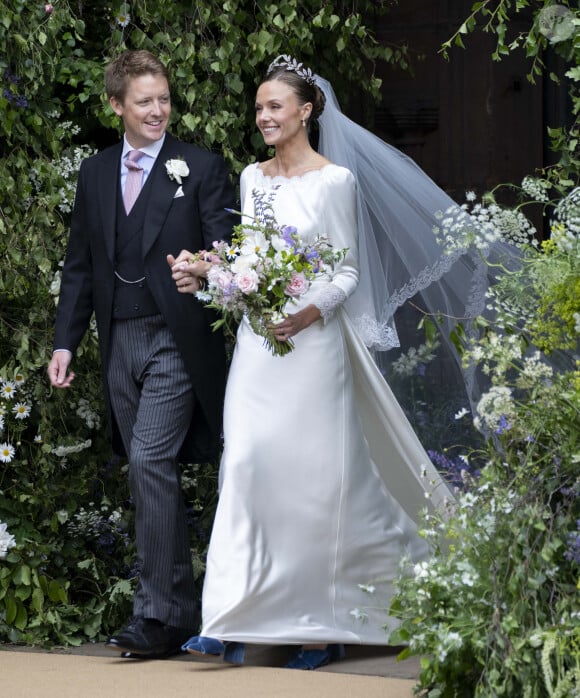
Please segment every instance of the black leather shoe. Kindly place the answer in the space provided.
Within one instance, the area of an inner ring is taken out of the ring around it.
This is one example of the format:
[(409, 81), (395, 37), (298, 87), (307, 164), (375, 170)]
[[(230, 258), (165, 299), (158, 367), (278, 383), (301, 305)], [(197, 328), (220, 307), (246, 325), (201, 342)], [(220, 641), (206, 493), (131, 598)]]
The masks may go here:
[(108, 639), (105, 645), (108, 649), (131, 655), (138, 655), (142, 658), (157, 659), (180, 653), (182, 644), (191, 636), (191, 628), (182, 628), (166, 625), (157, 620), (140, 617), (134, 617), (123, 630)]

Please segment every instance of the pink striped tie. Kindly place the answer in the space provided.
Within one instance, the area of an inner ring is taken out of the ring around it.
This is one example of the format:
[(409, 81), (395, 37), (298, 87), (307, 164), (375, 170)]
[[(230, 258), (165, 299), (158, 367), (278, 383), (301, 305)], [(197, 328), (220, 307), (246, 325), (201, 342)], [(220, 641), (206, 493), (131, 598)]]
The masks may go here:
[(126, 213), (129, 214), (136, 200), (140, 193), (143, 175), (143, 168), (137, 164), (138, 160), (145, 154), (138, 150), (129, 151), (125, 160), (125, 165), (128, 171), (125, 183), (125, 188), (123, 197)]

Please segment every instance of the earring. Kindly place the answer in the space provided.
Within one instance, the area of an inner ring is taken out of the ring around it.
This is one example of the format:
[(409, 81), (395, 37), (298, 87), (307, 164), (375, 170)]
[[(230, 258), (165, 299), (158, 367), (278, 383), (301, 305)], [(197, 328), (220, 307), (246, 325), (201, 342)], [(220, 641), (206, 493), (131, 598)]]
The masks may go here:
[(305, 128), (306, 127), (306, 123), (305, 119), (302, 119), (301, 122), (303, 128)]

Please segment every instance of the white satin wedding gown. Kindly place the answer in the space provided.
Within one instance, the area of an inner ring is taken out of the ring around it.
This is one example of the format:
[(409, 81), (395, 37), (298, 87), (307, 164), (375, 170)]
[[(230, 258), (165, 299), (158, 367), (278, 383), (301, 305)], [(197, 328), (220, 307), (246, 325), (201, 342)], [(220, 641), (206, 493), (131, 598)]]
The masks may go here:
[[(392, 582), (403, 554), (418, 560), (427, 554), (425, 542), (417, 535), (418, 512), (426, 506), (439, 506), (450, 493), (435, 470), (394, 397), (341, 306), (323, 323), (322, 319), (294, 337), (295, 349), (285, 357), (274, 357), (244, 320), (239, 329), (226, 392), (224, 423), (225, 446), (220, 471), (220, 496), (210, 544), (202, 603), (203, 635), (226, 641), (275, 644), (340, 643), (387, 644), (388, 608)], [(350, 171), (332, 164), (298, 178), (268, 178), (254, 163), (242, 173), (242, 203), (244, 212), (254, 216), (252, 191), (277, 189), (272, 206), (278, 223), (295, 226), (303, 238), (326, 235), (336, 248), (350, 248), (347, 256), (330, 278), (318, 280), (290, 313), (328, 294), (323, 287), (331, 282), (348, 296), (357, 285), (355, 183)]]

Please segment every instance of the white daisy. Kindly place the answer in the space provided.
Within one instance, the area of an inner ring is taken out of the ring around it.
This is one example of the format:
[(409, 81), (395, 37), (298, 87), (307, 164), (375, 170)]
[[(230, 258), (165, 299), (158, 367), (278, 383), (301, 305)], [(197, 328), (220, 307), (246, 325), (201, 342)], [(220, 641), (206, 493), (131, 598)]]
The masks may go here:
[(118, 12), (115, 18), (118, 24), (124, 29), (129, 23), (131, 19), (130, 15), (127, 11), (126, 6), (123, 6)]
[(20, 402), (15, 404), (12, 410), (14, 414), (16, 419), (24, 419), (30, 415), (31, 406), (26, 403)]
[(11, 462), (15, 454), (15, 450), (12, 445), (4, 442), (5, 443), (0, 444), (0, 461), (6, 463)]
[(16, 383), (12, 381), (4, 381), (0, 389), (1, 394), (6, 398), (11, 399), (13, 398), (16, 392), (17, 388)]

